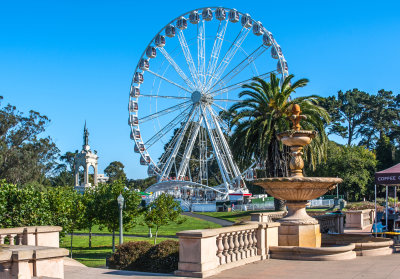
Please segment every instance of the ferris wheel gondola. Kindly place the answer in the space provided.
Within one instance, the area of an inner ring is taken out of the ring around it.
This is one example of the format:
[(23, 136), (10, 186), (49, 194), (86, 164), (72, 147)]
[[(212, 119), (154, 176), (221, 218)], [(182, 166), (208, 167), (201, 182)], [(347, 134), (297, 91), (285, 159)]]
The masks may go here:
[(244, 180), (247, 174), (241, 173), (234, 160), (227, 138), (231, 128), (223, 120), (230, 116), (228, 109), (233, 103), (243, 101), (239, 94), (243, 85), (248, 83), (256, 76), (267, 80), (273, 71), (283, 78), (288, 75), (288, 67), (281, 50), (271, 32), (266, 29), (261, 22), (254, 19), (248, 14), (232, 9), (220, 7), (208, 7), (191, 11), (179, 16), (171, 21), (157, 33), (148, 45), (140, 58), (133, 76), (129, 98), (129, 117), (128, 122), (131, 128), (131, 139), (135, 142), (134, 152), (140, 154), (140, 165), (148, 165), (148, 175), (157, 176), (157, 183), (162, 183), (162, 187), (182, 181), (182, 185), (188, 184), (207, 187), (227, 196), (230, 191), (246, 188)]

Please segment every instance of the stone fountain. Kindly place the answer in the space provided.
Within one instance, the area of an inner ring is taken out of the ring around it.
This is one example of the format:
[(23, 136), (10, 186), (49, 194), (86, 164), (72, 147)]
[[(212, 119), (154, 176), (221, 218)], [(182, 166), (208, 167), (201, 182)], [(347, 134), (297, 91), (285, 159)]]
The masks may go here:
[(306, 118), (301, 112), (300, 105), (294, 104), (292, 110), (292, 115), (290, 119), (292, 123), (292, 130), (282, 132), (277, 135), (278, 139), (285, 145), (290, 147), (291, 154), (290, 165), (290, 177), (266, 178), (256, 180), (255, 184), (264, 188), (269, 195), (279, 199), (285, 200), (288, 210), (287, 216), (279, 220), (281, 224), (279, 228), (279, 246), (317, 247), (321, 247), (321, 237), (320, 228), (317, 220), (309, 216), (306, 212), (306, 206), (309, 200), (315, 199), (321, 196), (330, 190), (335, 188), (337, 184), (342, 182), (341, 178), (319, 177), (303, 177), (303, 171), (304, 163), (302, 158), (303, 152), (303, 148), (309, 144), (316, 135), (316, 131), (301, 130), (300, 124), (300, 120)]

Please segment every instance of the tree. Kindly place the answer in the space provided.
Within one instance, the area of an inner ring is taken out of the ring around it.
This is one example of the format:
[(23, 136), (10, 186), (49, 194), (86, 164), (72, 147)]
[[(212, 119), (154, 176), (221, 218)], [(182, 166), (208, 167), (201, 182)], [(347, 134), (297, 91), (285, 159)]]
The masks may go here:
[[(316, 96), (301, 97), (290, 100), (291, 95), (297, 89), (306, 86), (309, 80), (305, 79), (300, 79), (292, 84), (293, 74), (286, 77), (280, 87), (280, 79), (271, 73), (270, 82), (264, 80), (257, 77), (253, 78), (253, 82), (243, 86), (244, 90), (238, 95), (241, 97), (246, 97), (242, 102), (234, 104), (229, 111), (237, 113), (233, 120), (235, 127), (231, 139), (231, 146), (236, 146), (232, 150), (236, 160), (249, 164), (254, 158), (265, 167), (266, 171), (265, 175), (269, 177), (288, 176), (288, 153), (287, 148), (284, 149), (277, 137), (277, 133), (290, 129), (288, 119), (291, 115), (292, 105), (297, 104), (301, 105), (302, 113), (308, 117), (302, 121), (302, 129), (315, 130), (318, 134), (309, 147), (305, 149), (306, 159), (308, 159), (309, 165), (313, 167), (324, 159), (326, 155), (326, 149), (327, 137), (324, 130), (324, 126), (329, 120), (329, 116), (325, 109), (318, 105), (320, 97)], [(279, 210), (283, 208), (283, 202), (276, 203), (276, 206)]]
[(117, 180), (127, 181), (126, 180), (126, 175), (124, 171), (124, 166), (121, 162), (117, 161), (113, 161), (108, 165), (104, 171), (105, 173), (109, 178), (109, 182), (113, 182)]
[[(40, 134), (45, 131), (45, 128), (50, 121), (47, 117), (37, 112), (31, 110), (27, 116), (17, 110), (15, 106), (9, 104), (0, 109), (0, 177), (11, 183), (18, 184), (23, 184), (30, 181), (38, 180), (43, 176), (50, 173), (54, 166), (57, 155), (59, 151), (50, 137), (40, 138)], [(0, 95), (0, 101), (3, 99)]]
[(97, 205), (98, 219), (99, 225), (106, 228), (113, 233), (112, 241), (113, 251), (115, 250), (115, 232), (119, 226), (119, 210), (117, 200), (117, 198), (121, 192), (124, 197), (125, 203), (123, 214), (123, 220), (124, 228), (128, 229), (135, 225), (140, 214), (140, 210), (139, 206), (141, 202), (141, 197), (137, 192), (125, 188), (124, 182), (120, 180), (114, 180), (113, 182), (106, 184), (100, 184), (97, 187), (97, 193), (95, 196), (95, 204)]
[(83, 227), (89, 230), (89, 240), (88, 245), (90, 249), (92, 246), (92, 228), (98, 221), (98, 207), (96, 203), (96, 197), (97, 193), (96, 188), (89, 188), (84, 192), (83, 197), (83, 201), (84, 207), (85, 209), (83, 219), (84, 217)]
[(340, 192), (345, 194), (347, 200), (354, 201), (361, 200), (363, 197), (372, 198), (374, 194), (373, 180), (375, 170), (377, 163), (374, 153), (363, 146), (356, 146), (340, 145), (332, 141), (330, 141), (328, 145), (328, 154), (326, 162), (323, 163), (317, 166), (316, 170), (309, 170), (311, 176), (328, 177), (338, 177), (343, 179), (343, 181), (339, 186)]
[(347, 139), (347, 144), (351, 145), (356, 138), (362, 133), (361, 131), (368, 116), (368, 110), (371, 98), (369, 94), (357, 89), (345, 91), (345, 93), (339, 90), (337, 98), (332, 96), (322, 100), (321, 105), (329, 112), (332, 121), (329, 130), (330, 133), (335, 134)]
[(390, 167), (394, 165), (395, 159), (395, 149), (389, 138), (385, 135), (383, 134), (377, 142), (375, 153), (376, 151), (377, 166), (378, 171), (383, 170)]
[(179, 203), (174, 200), (173, 196), (163, 193), (154, 200), (154, 201), (150, 203), (145, 213), (144, 220), (147, 225), (151, 228), (156, 228), (156, 231), (154, 240), (154, 244), (156, 244), (157, 237), (158, 235), (158, 231), (160, 227), (165, 226), (171, 223), (182, 223), (184, 220), (179, 220), (180, 214), (182, 210)]

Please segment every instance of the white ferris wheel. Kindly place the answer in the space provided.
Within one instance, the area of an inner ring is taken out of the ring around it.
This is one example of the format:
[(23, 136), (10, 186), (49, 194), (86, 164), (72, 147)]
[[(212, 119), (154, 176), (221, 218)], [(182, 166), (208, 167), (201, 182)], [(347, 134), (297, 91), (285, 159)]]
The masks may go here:
[(189, 185), (210, 188), (226, 197), (229, 192), (245, 189), (244, 176), (234, 161), (226, 136), (231, 132), (225, 120), (229, 115), (227, 110), (235, 102), (240, 102), (239, 93), (243, 90), (241, 86), (249, 82), (256, 76), (267, 80), (272, 71), (284, 78), (288, 73), (287, 63), (278, 44), (271, 33), (260, 22), (251, 18), (249, 14), (245, 14), (233, 9), (219, 7), (209, 7), (190, 11), (172, 20), (157, 33), (147, 46), (136, 67), (131, 85), (129, 101), (129, 124), (131, 128), (131, 138), (134, 142), (134, 151), (140, 155), (140, 165), (148, 165), (148, 175), (157, 177), (157, 183), (150, 188), (165, 189), (182, 185)]

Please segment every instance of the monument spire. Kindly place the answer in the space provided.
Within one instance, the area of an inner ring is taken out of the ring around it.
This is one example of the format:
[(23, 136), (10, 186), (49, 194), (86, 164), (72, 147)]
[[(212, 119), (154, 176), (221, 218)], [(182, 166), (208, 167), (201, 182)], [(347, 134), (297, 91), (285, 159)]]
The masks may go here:
[(86, 119), (85, 121), (84, 129), (83, 142), (83, 146), (87, 146), (88, 144), (89, 138), (88, 140), (89, 136), (89, 133), (86, 126)]

